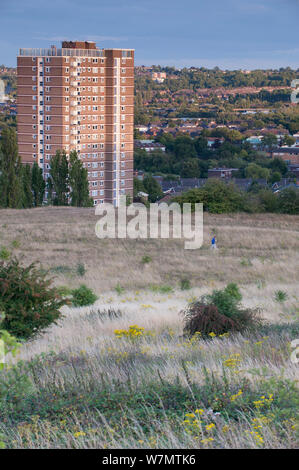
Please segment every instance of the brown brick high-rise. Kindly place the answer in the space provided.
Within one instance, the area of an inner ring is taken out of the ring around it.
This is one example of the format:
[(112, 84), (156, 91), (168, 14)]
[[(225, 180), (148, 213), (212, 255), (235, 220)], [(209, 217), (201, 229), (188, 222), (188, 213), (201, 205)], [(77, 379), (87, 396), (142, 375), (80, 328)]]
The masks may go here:
[(120, 194), (133, 194), (133, 137), (134, 115), (134, 51), (125, 49), (99, 49), (94, 42), (68, 42), (64, 41), (61, 50), (52, 45), (50, 49), (21, 49), (17, 59), (18, 89), (18, 138), (19, 152), (24, 163), (32, 163), (36, 161), (42, 169), (45, 179), (49, 177), (50, 160), (57, 150), (65, 149), (68, 155), (71, 150), (76, 150), (88, 172), (90, 194), (96, 204), (111, 202), (118, 206)]

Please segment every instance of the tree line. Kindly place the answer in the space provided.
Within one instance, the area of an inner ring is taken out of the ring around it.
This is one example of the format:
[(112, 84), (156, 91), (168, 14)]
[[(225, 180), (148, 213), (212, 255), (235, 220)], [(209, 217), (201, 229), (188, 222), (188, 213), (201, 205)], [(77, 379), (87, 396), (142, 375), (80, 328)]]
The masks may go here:
[(222, 181), (216, 180), (209, 180), (203, 187), (191, 189), (172, 199), (171, 200), (180, 204), (189, 203), (193, 204), (202, 202), (204, 211), (212, 213), (232, 213), (237, 212), (260, 213), (266, 212), (275, 213), (279, 213), (295, 215), (299, 215), (299, 190), (294, 187), (289, 187), (275, 194), (269, 188), (265, 188), (254, 182), (250, 187), (248, 192), (242, 191), (232, 183), (228, 184)]
[(0, 207), (5, 208), (28, 208), (41, 206), (43, 203), (57, 205), (70, 205), (80, 207), (88, 207), (93, 205), (93, 202), (89, 195), (88, 178), (87, 171), (83, 166), (75, 150), (71, 152), (68, 158), (64, 150), (56, 152), (50, 161), (49, 178), (45, 182), (42, 170), (35, 161), (32, 166), (29, 164), (22, 164), (18, 151), (17, 139), (15, 130), (11, 128), (4, 128), (1, 135), (0, 152)]
[[(141, 170), (147, 173), (164, 176), (175, 175), (185, 178), (207, 178), (209, 169), (217, 167), (236, 168), (235, 177), (241, 178), (265, 179), (271, 184), (280, 180), (284, 177), (295, 177), (288, 170), (287, 164), (281, 159), (272, 159), (266, 156), (265, 151), (270, 152), (278, 142), (276, 136), (269, 134), (263, 137), (260, 151), (255, 150), (250, 143), (243, 141), (243, 135), (237, 131), (222, 129), (216, 129), (210, 132), (204, 130), (199, 137), (194, 138), (184, 135), (173, 136), (165, 133), (155, 139), (161, 142), (166, 148), (166, 153), (159, 150), (150, 153), (137, 149), (134, 153), (134, 170)], [(209, 136), (215, 137), (215, 142), (210, 149), (207, 144)], [(221, 144), (220, 137), (225, 137), (225, 142)]]

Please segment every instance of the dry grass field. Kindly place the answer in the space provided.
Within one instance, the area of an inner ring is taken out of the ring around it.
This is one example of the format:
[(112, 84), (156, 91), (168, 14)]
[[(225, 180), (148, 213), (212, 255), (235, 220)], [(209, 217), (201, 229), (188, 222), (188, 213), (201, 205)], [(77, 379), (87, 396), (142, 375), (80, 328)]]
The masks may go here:
[[(153, 283), (165, 283), (177, 287), (181, 278), (189, 278), (193, 286), (200, 287), (223, 284), (232, 281), (247, 285), (254, 285), (264, 281), (268, 285), (284, 285), (288, 288), (295, 288), (298, 276), (299, 242), (299, 217), (266, 214), (250, 215), (243, 214), (229, 215), (204, 215), (204, 246), (199, 250), (183, 250), (183, 242), (178, 240), (100, 240), (95, 235), (95, 224), (97, 220), (93, 209), (61, 208), (38, 208), (26, 210), (0, 210), (0, 248), (5, 247), (24, 258), (24, 262), (40, 261), (45, 268), (50, 268), (57, 277), (57, 283), (76, 286), (83, 282), (94, 288), (97, 294), (113, 289), (118, 282), (126, 289), (142, 289)], [(212, 231), (216, 232), (219, 250), (216, 254), (209, 250)], [(87, 272), (83, 278), (76, 275), (76, 268), (79, 263), (84, 263)], [(153, 261), (144, 265), (141, 258), (147, 254)], [(12, 248), (16, 240), (18, 248)]]
[[(298, 271), (299, 251), (299, 217), (270, 215), (204, 215), (204, 246), (199, 250), (184, 250), (182, 240), (98, 240), (94, 231), (96, 220), (93, 209), (57, 208), (42, 208), (22, 211), (0, 210), (0, 246), (23, 258), (25, 264), (37, 260), (55, 276), (57, 284), (72, 287), (85, 283), (97, 293), (98, 299), (93, 306), (79, 308), (63, 307), (63, 319), (42, 336), (22, 345), (16, 369), (7, 370), (0, 382), (0, 392), (6, 399), (0, 402), (2, 439), (9, 448), (232, 448), (298, 448), (299, 440), (298, 395), (299, 365), (290, 361), (290, 341), (299, 337)], [(240, 287), (245, 307), (260, 307), (266, 323), (256, 334), (215, 337), (208, 340), (183, 338), (183, 321), (179, 312), (193, 299), (229, 284), (235, 281)], [(118, 338), (114, 330), (126, 330), (133, 325), (144, 328), (140, 337)], [(212, 252), (209, 246), (212, 233), (217, 233), (219, 250)], [(274, 297), (279, 289), (287, 294), (286, 301), (279, 302)], [(190, 280), (191, 290), (180, 290), (181, 279)], [(78, 269), (80, 262), (87, 271), (82, 275)], [(151, 257), (149, 262), (142, 263), (143, 256)]]

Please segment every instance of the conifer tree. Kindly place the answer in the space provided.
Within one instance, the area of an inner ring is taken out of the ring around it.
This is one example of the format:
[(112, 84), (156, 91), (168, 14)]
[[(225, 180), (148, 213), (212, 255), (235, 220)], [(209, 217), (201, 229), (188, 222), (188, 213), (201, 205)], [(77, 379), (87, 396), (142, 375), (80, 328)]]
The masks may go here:
[(53, 204), (53, 183), (51, 178), (49, 177), (47, 180), (46, 186), (47, 190), (47, 198), (48, 204)]
[(18, 151), (17, 139), (15, 130), (11, 128), (3, 128), (1, 136), (2, 138), (0, 152), (0, 206), (12, 208), (22, 208), (24, 205), (24, 196), (22, 178), (22, 167), (20, 158)]
[(35, 161), (32, 168), (32, 187), (34, 202), (34, 206), (36, 207), (42, 205), (43, 200), (45, 191), (45, 182), (43, 178), (43, 174), (41, 169)]
[(69, 171), (69, 176), (71, 203), (72, 206), (83, 207), (89, 207), (93, 205), (93, 202), (89, 195), (89, 188), (88, 183), (87, 170), (83, 166), (81, 160), (79, 159), (76, 151), (72, 151), (70, 154), (69, 164), (70, 162)]
[(24, 194), (23, 201), (23, 207), (25, 208), (29, 208), (33, 206), (32, 182), (31, 168), (29, 164), (27, 164), (22, 167), (22, 172), (23, 192), (23, 196)]
[(51, 160), (50, 175), (52, 181), (53, 187), (53, 192), (55, 192), (54, 200), (53, 201), (54, 205), (68, 205), (69, 187), (69, 173), (68, 162), (66, 154), (64, 150), (62, 151), (58, 150)]

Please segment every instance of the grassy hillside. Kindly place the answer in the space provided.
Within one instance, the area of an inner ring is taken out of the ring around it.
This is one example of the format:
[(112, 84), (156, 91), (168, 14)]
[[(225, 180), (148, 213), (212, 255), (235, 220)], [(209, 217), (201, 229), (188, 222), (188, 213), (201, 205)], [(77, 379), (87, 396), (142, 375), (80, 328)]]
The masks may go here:
[[(298, 391), (299, 365), (292, 363), (290, 341), (299, 337), (298, 270), (298, 217), (264, 215), (205, 216), (205, 244), (199, 251), (184, 250), (182, 241), (144, 240), (98, 240), (94, 234), (96, 218), (92, 209), (44, 208), (25, 211), (0, 211), (0, 247), (24, 257), (24, 262), (39, 260), (56, 275), (58, 284), (73, 287), (84, 282), (95, 290), (99, 298), (93, 306), (79, 308), (63, 307), (64, 318), (40, 337), (23, 345), (15, 366), (0, 374), (0, 432), (7, 447), (38, 448), (42, 447), (153, 448), (264, 448), (295, 448), (299, 445)], [(189, 301), (224, 285), (236, 281), (241, 289), (244, 305), (249, 307), (260, 306), (266, 323), (256, 334), (228, 335), (207, 339), (183, 337), (183, 322), (180, 312)], [(215, 254), (209, 249), (210, 235), (216, 229), (219, 249)], [(180, 281), (184, 278), (191, 282), (191, 290), (180, 290)], [(277, 300), (277, 290), (283, 290), (288, 296), (282, 303)], [(116, 330), (128, 330), (134, 324), (128, 338)], [(147, 263), (141, 262), (145, 254), (152, 259)], [(86, 273), (77, 267), (80, 263), (84, 265)], [(139, 327), (144, 329), (136, 336)]]
[[(295, 287), (299, 255), (298, 251), (299, 239), (299, 217), (267, 214), (249, 215), (245, 214), (225, 215), (204, 215), (204, 246), (199, 250), (184, 250), (182, 240), (99, 240), (95, 235), (95, 224), (97, 220), (93, 209), (69, 208), (42, 208), (23, 210), (0, 210), (0, 249), (4, 247), (23, 257), (25, 262), (38, 260), (58, 277), (58, 283), (76, 286), (83, 281), (100, 293), (114, 288), (118, 282), (127, 289), (145, 288), (152, 283), (166, 283), (176, 287), (183, 276), (189, 278), (194, 286), (203, 286), (218, 285), (232, 281), (254, 285), (266, 280), (267, 285), (284, 284), (289, 288)], [(219, 249), (216, 255), (209, 250), (212, 231), (216, 231)], [(87, 273), (82, 278), (76, 274), (79, 263), (84, 263)], [(141, 259), (147, 254), (153, 260), (144, 266)]]

